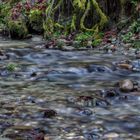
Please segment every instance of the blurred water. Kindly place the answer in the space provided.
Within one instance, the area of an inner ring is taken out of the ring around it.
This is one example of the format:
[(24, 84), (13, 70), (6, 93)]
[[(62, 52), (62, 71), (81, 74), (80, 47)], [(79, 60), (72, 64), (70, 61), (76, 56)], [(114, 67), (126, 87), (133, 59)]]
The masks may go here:
[[(31, 135), (31, 129), (42, 128), (50, 139), (55, 140), (95, 140), (106, 139), (105, 135), (112, 132), (117, 133), (119, 136), (114, 140), (136, 139), (140, 139), (139, 130), (140, 132), (140, 115), (139, 111), (140, 109), (139, 94), (135, 97), (129, 97), (132, 99), (127, 101), (123, 100), (114, 100), (113, 104), (106, 107), (94, 106), (85, 106), (82, 104), (75, 103), (75, 99), (79, 96), (83, 95), (86, 96), (96, 96), (98, 90), (108, 89), (113, 87), (116, 82), (126, 78), (139, 81), (140, 82), (140, 72), (133, 72), (125, 70), (115, 69), (114, 62), (118, 62), (124, 59), (129, 59), (120, 53), (112, 54), (105, 54), (104, 52), (94, 51), (76, 51), (66, 52), (58, 50), (47, 50), (43, 48), (36, 48), (35, 46), (42, 43), (26, 40), (28, 41), (13, 41), (0, 39), (0, 45), (1, 51), (10, 57), (0, 61), (0, 108), (1, 106), (0, 115), (0, 132), (1, 136), (10, 138), (15, 140), (18, 139), (25, 139), (23, 140), (31, 139), (35, 139), (29, 135)], [(51, 109), (57, 111), (57, 116), (50, 118), (42, 118), (42, 112), (46, 109)], [(7, 65), (11, 63), (17, 64), (17, 68), (13, 73), (6, 70)], [(29, 125), (31, 128), (24, 127)]]

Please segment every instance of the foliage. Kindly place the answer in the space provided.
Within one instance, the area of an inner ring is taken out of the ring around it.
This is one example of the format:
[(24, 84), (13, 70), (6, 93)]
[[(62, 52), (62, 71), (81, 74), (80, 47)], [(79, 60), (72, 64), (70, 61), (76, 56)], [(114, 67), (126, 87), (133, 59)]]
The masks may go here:
[(81, 41), (88, 40), (92, 38), (93, 33), (89, 32), (82, 32), (78, 34), (77, 34), (75, 38), (76, 41)]
[[(28, 0), (11, 0), (6, 2), (2, 2), (2, 4), (0, 4), (0, 23), (4, 24), (8, 23), (7, 26), (10, 31), (11, 34), (16, 33), (19, 38), (23, 38), (27, 35), (28, 31), (33, 34), (32, 30), (38, 31), (42, 33), (44, 30), (44, 38), (48, 39), (52, 38), (56, 38), (60, 36), (62, 33), (66, 35), (73, 32), (81, 32), (76, 35), (75, 39), (78, 43), (79, 44), (84, 45), (88, 44), (89, 39), (91, 41), (93, 46), (98, 46), (100, 43), (102, 39), (102, 35), (100, 34), (101, 30), (105, 27), (108, 22), (108, 18), (103, 9), (101, 3), (97, 0), (66, 0), (68, 1), (62, 0), (34, 0), (36, 1)], [(133, 33), (138, 33), (140, 30), (139, 24), (138, 22), (134, 22), (131, 26), (129, 31), (126, 35), (122, 36), (123, 40), (126, 42), (130, 39)], [(138, 0), (131, 0), (131, 1), (134, 5), (138, 5)], [(97, 19), (98, 20), (94, 21), (94, 16), (93, 14), (94, 12)], [(89, 20), (93, 20), (92, 21), (89, 26), (88, 24), (87, 24)], [(121, 0), (120, 4), (121, 3), (125, 3), (126, 1), (125, 0)], [(67, 7), (66, 4), (70, 6)]]
[(131, 0), (131, 3), (135, 6), (137, 6), (139, 0)]
[(43, 29), (43, 20), (42, 16), (43, 14), (41, 10), (37, 9), (32, 9), (31, 11), (30, 9), (29, 16), (29, 22), (32, 28), (33, 29), (37, 31), (40, 31), (40, 33)]
[[(67, 1), (67, 4), (70, 5), (72, 14), (68, 14), (69, 18), (66, 17), (64, 13), (68, 13), (66, 12), (70, 10), (68, 9), (64, 11), (62, 10), (65, 9), (61, 7), (65, 7), (65, 1), (63, 0), (58, 0), (57, 2), (54, 0), (50, 0), (50, 2), (46, 10), (46, 17), (44, 25), (45, 35), (45, 36), (49, 37), (48, 36), (57, 30), (63, 31), (67, 33), (65, 34), (78, 30), (83, 31), (90, 32), (94, 33), (97, 29), (98, 31), (102, 29), (108, 21), (107, 17), (100, 7), (99, 3), (95, 0), (79, 0)], [(93, 9), (95, 9), (96, 13), (97, 11), (97, 16), (99, 16), (100, 20), (98, 23), (94, 24), (93, 24), (91, 28), (88, 28), (85, 21), (89, 14), (89, 11)], [(56, 18), (56, 14), (57, 16), (59, 18)], [(63, 23), (60, 21), (64, 21)], [(66, 19), (66, 21), (63, 20)], [(64, 23), (66, 24), (63, 24)]]
[(128, 29), (130, 30), (126, 33), (126, 34), (121, 36), (123, 41), (126, 43), (132, 43), (133, 42), (132, 38), (133, 40), (132, 36), (135, 34), (138, 34), (140, 31), (140, 21), (138, 20), (136, 21), (135, 21), (130, 25)]
[(11, 38), (21, 39), (26, 37), (28, 33), (27, 27), (26, 27), (25, 23), (21, 20), (17, 20), (13, 21), (15, 20), (11, 20), (8, 22), (8, 26), (11, 36)]
[(133, 45), (134, 48), (140, 48), (140, 40), (135, 40), (132, 45)]
[(66, 45), (65, 44), (63, 41), (59, 40), (58, 39), (56, 43), (58, 47), (59, 48), (61, 48)]
[(60, 37), (62, 34), (60, 31), (57, 31), (53, 33), (53, 36), (56, 38)]
[(6, 19), (7, 21), (6, 17), (9, 16), (9, 12), (11, 8), (10, 4), (8, 3), (1, 3), (0, 6), (0, 24), (6, 24)]
[(80, 46), (78, 45), (85, 46), (89, 45), (90, 40), (91, 41), (91, 45), (94, 47), (98, 46), (102, 41), (102, 39), (104, 35), (102, 32), (97, 33), (95, 34), (94, 32), (94, 34), (91, 32), (82, 32), (78, 34), (77, 34), (75, 38), (76, 44), (75, 42), (75, 46)]
[(131, 38), (133, 35), (133, 33), (131, 32), (126, 33), (128, 34), (122, 35), (122, 38), (123, 42), (127, 43), (131, 42)]
[(99, 45), (100, 45), (100, 44), (102, 41), (102, 39), (96, 39), (98, 40), (93, 40), (92, 42), (92, 46), (95, 47)]
[(17, 66), (17, 64), (13, 63), (9, 63), (6, 67), (8, 71), (12, 72), (16, 70)]
[[(0, 9), (7, 11), (5, 12), (0, 12), (2, 13), (6, 13), (4, 16), (3, 14), (1, 19), (5, 19), (5, 17), (8, 21), (11, 20), (17, 21), (20, 20), (25, 21), (26, 24), (29, 25), (28, 28), (30, 27), (36, 30), (43, 30), (44, 28), (44, 36), (47, 38), (55, 32), (59, 30), (60, 32), (64, 32), (67, 34), (74, 31), (79, 30), (94, 32), (103, 28), (103, 27), (107, 22), (108, 20), (105, 14), (100, 7), (99, 3), (95, 0), (78, 0), (68, 1), (68, 4), (71, 6), (67, 9), (68, 10), (64, 9), (65, 5), (65, 1), (63, 0), (48, 0), (50, 1), (42, 0), (34, 0), (36, 1), (28, 0), (22, 0), (24, 1), (18, 0), (12, 0), (8, 1), (6, 6), (2, 4)], [(87, 28), (85, 21), (89, 14), (89, 11), (92, 10), (93, 8), (97, 12), (97, 16), (99, 16), (100, 20), (97, 24), (93, 24), (91, 29)], [(70, 8), (72, 13), (68, 15), (68, 18), (64, 13), (66, 12), (70, 10)], [(56, 17), (57, 14), (57, 19)]]
[(138, 21), (135, 21), (131, 24), (130, 29), (131, 32), (134, 33), (139, 33), (140, 31), (140, 20), (136, 20)]
[[(7, 25), (7, 28), (11, 31), (10, 33), (16, 32), (20, 37), (24, 36), (25, 35), (27, 31), (26, 26), (28, 22), (31, 26), (31, 27), (36, 29), (36, 27), (38, 31), (41, 28), (43, 28), (43, 22), (42, 13), (46, 11), (45, 10), (47, 6), (47, 4), (45, 0), (38, 0), (34, 2), (30, 0), (22, 0), (24, 1), (18, 0), (11, 0), (7, 2), (4, 2), (0, 3), (0, 27), (2, 23), (3, 24)], [(13, 27), (11, 26), (12, 24), (13, 26)], [(20, 29), (19, 30), (19, 31), (16, 30)], [(38, 28), (39, 25), (39, 29)], [(21, 26), (21, 30), (20, 28)], [(15, 32), (14, 30), (15, 28)], [(23, 28), (23, 32), (22, 30)], [(24, 35), (23, 34), (24, 31)], [(24, 23), (21, 23), (22, 22)]]

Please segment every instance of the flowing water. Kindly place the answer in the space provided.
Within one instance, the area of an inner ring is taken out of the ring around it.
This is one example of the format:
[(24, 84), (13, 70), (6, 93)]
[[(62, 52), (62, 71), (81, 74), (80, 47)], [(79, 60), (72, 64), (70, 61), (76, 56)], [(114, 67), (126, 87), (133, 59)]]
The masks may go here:
[[(140, 139), (140, 100), (139, 94), (137, 91), (137, 95), (130, 93), (123, 93), (116, 90), (120, 94), (118, 95), (108, 96), (104, 98), (101, 94), (105, 94), (106, 91), (114, 88), (115, 83), (123, 79), (131, 79), (140, 82), (140, 72), (133, 72), (128, 70), (116, 69), (115, 63), (123, 60), (128, 59), (138, 63), (133, 56), (133, 51), (127, 55), (122, 55), (122, 51), (111, 54), (92, 50), (84, 51), (70, 51), (66, 52), (58, 50), (50, 50), (40, 47), (40, 41), (31, 40), (23, 41), (17, 41), (5, 40), (1, 37), (0, 42), (0, 47), (3, 54), (0, 62), (0, 131), (1, 139), (6, 140), (6, 138), (16, 140), (41, 140), (35, 138), (37, 134), (43, 131), (45, 134), (45, 140), (122, 140), (129, 140)], [(14, 64), (16, 68), (13, 72), (7, 69), (12, 64)]]

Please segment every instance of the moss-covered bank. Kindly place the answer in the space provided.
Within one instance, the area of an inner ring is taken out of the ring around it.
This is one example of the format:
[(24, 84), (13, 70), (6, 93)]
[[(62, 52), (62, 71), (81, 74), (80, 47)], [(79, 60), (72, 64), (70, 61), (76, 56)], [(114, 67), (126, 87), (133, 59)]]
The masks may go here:
[[(26, 37), (28, 33), (32, 33), (43, 34), (46, 39), (53, 37), (56, 32), (62, 34), (67, 35), (73, 32), (87, 32), (95, 39), (100, 39), (100, 32), (111, 26), (123, 17), (126, 16), (130, 17), (134, 12), (134, 8), (137, 4), (139, 0), (134, 0), (130, 1), (126, 0), (112, 0), (114, 1), (106, 0), (104, 1), (102, 0), (48, 0), (47, 2), (44, 0), (35, 0), (34, 2), (29, 0), (22, 1), (18, 0), (12, 0), (8, 1), (0, 3), (0, 26), (5, 29), (9, 32), (12, 38), (21, 39)], [(131, 12), (125, 12), (129, 10)]]

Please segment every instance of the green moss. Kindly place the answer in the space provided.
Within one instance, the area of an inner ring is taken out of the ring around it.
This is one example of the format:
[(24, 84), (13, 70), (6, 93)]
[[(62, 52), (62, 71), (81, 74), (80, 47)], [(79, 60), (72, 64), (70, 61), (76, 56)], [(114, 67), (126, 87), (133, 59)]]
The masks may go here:
[(83, 29), (87, 31), (93, 31), (93, 29), (88, 29), (84, 26), (84, 22), (86, 17), (87, 16), (91, 6), (90, 4), (90, 0), (87, 5), (86, 9), (80, 21), (80, 25), (81, 29)]
[[(47, 3), (47, 7), (45, 11), (45, 12), (38, 9), (37, 8), (38, 4), (35, 4), (35, 6), (32, 10), (28, 11), (28, 15), (26, 11), (25, 13), (25, 8), (22, 8), (20, 18), (22, 18), (22, 22), (18, 19), (15, 21), (8, 21), (8, 27), (10, 31), (11, 34), (16, 33), (16, 35), (20, 38), (26, 36), (27, 32), (26, 26), (24, 22), (23, 23), (23, 19), (26, 20), (28, 27), (30, 33), (30, 30), (32, 34), (32, 29), (41, 33), (44, 31), (44, 37), (48, 39), (48, 38), (52, 37), (54, 32), (59, 31), (65, 33), (63, 34), (68, 34), (74, 31), (78, 31), (91, 32), (92, 34), (92, 38), (95, 34), (96, 36), (100, 30), (102, 30), (105, 25), (108, 21), (107, 17), (100, 7), (98, 1), (94, 0), (71, 0), (70, 3), (63, 0), (48, 0)], [(98, 23), (94, 24), (93, 24), (91, 28), (86, 27), (85, 21), (86, 21), (89, 16), (90, 12), (94, 8), (97, 14), (97, 15), (94, 16), (99, 16), (100, 19)], [(5, 8), (2, 8), (3, 10), (8, 11), (14, 7), (16, 2), (20, 1), (18, 0), (11, 0), (8, 2), (9, 6)], [(1, 14), (2, 13), (6, 13), (7, 15), (7, 12), (2, 12), (1, 7), (0, 10), (0, 16)], [(9, 16), (4, 15), (4, 17), (5, 17), (9, 20)], [(67, 8), (66, 4), (70, 4)], [(25, 4), (24, 0), (22, 3)], [(13, 3), (12, 4), (12, 5), (9, 4)]]
[(6, 67), (8, 71), (12, 72), (16, 70), (17, 66), (17, 64), (13, 63), (9, 63)]
[(43, 30), (43, 19), (42, 15), (43, 15), (42, 11), (41, 11), (37, 9), (34, 9), (30, 11), (29, 16), (29, 22), (31, 26), (32, 29), (37, 32), (42, 32)]
[(71, 32), (72, 32), (76, 30), (76, 14), (74, 14), (72, 18), (71, 27)]
[[(87, 6), (85, 9), (84, 13), (80, 21), (80, 25), (81, 29), (85, 30), (86, 31), (96, 32), (100, 30), (98, 29), (103, 29), (104, 26), (108, 21), (107, 17), (100, 8), (98, 2), (97, 4), (96, 0), (92, 0), (92, 1), (88, 1)], [(88, 14), (88, 13), (92, 6), (94, 7), (97, 13), (100, 17), (100, 22), (94, 25), (93, 26), (91, 29), (86, 28), (84, 24), (85, 19)], [(92, 2), (92, 4), (90, 3)]]
[(10, 13), (10, 11), (11, 7), (9, 3), (1, 3), (0, 6), (0, 24), (6, 24), (7, 18), (9, 17)]
[(76, 35), (75, 40), (77, 41), (88, 40), (92, 39), (92, 35), (94, 35), (90, 32), (83, 32), (81, 33)]
[(73, 6), (79, 9), (84, 10), (85, 10), (86, 0), (73, 0)]
[(22, 20), (18, 20), (16, 21), (10, 20), (8, 23), (8, 27), (11, 37), (11, 38), (20, 39), (25, 38), (27, 36), (28, 32), (26, 25)]
[(47, 20), (43, 22), (44, 36), (44, 38), (49, 39), (52, 37), (54, 30), (54, 23), (52, 19), (50, 18), (47, 19)]
[(100, 45), (100, 44), (102, 41), (102, 39), (98, 39), (93, 41), (92, 42), (92, 46), (96, 47), (96, 46)]
[(107, 17), (103, 12), (99, 6), (99, 4), (95, 1), (97, 0), (92, 0), (93, 6), (94, 6), (96, 11), (99, 15), (100, 16), (100, 20), (99, 25), (98, 25), (101, 30), (108, 21)]

